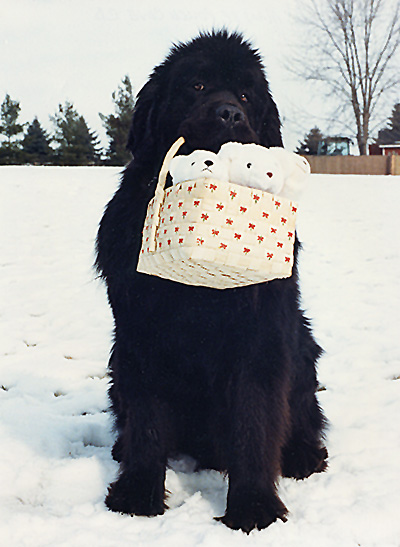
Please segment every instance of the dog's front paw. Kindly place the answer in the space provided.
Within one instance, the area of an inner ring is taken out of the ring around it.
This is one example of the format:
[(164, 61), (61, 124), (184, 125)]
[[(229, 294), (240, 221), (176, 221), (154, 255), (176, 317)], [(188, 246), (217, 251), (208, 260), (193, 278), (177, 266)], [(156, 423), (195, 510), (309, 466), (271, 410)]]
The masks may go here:
[(278, 519), (286, 523), (288, 510), (275, 493), (269, 493), (261, 491), (246, 489), (237, 489), (236, 494), (228, 496), (228, 503), (225, 515), (216, 519), (220, 521), (230, 528), (236, 530), (241, 530), (248, 534), (255, 528), (260, 530), (266, 528)]
[(164, 489), (159, 480), (143, 480), (143, 477), (132, 476), (127, 473), (122, 473), (118, 480), (110, 485), (105, 501), (106, 506), (112, 511), (127, 514), (142, 516), (154, 516), (163, 514), (167, 507), (164, 501)]
[(285, 447), (282, 456), (282, 476), (298, 479), (303, 479), (309, 477), (311, 474), (325, 471), (327, 467), (327, 463), (328, 453), (326, 448), (312, 445), (302, 442), (298, 442)]

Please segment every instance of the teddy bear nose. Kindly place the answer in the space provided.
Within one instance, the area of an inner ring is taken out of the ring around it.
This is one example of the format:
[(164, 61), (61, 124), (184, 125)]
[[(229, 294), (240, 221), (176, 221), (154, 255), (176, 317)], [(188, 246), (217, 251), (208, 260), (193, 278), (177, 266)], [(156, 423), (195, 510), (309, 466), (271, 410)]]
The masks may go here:
[(212, 166), (214, 162), (210, 160), (207, 160), (204, 162), (207, 167), (208, 167)]

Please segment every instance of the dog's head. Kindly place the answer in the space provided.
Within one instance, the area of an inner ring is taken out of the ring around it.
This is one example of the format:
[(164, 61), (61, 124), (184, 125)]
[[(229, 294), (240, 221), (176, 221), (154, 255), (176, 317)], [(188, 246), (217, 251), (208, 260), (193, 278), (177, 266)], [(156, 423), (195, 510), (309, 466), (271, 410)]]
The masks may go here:
[(128, 147), (138, 161), (161, 161), (169, 147), (180, 135), (187, 141), (180, 153), (189, 153), (197, 148), (217, 152), (221, 145), (229, 141), (248, 143), (253, 142), (268, 146), (282, 146), (279, 115), (271, 95), (259, 54), (238, 34), (229, 34), (224, 30), (207, 34), (201, 34), (191, 42), (175, 46), (162, 64), (155, 68), (149, 80), (138, 94), (128, 143)]

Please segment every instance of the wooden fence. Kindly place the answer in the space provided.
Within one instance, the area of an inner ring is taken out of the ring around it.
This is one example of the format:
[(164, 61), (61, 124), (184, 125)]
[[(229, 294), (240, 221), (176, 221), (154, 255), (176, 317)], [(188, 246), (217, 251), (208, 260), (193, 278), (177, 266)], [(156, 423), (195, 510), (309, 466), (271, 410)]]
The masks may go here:
[(353, 174), (376, 175), (400, 175), (400, 156), (393, 155), (389, 156), (374, 155), (370, 156), (306, 156), (310, 164), (312, 173), (331, 174)]

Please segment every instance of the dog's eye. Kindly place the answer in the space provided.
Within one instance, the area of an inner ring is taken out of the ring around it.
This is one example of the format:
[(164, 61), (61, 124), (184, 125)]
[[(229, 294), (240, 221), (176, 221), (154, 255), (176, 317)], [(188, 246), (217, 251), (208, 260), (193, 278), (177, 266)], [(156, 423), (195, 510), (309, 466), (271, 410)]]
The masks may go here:
[(248, 169), (250, 169), (252, 165), (251, 163), (248, 163), (247, 166)]
[(205, 88), (204, 84), (200, 82), (197, 83), (193, 86), (196, 91), (203, 91)]
[(240, 100), (245, 103), (247, 103), (249, 100), (249, 98), (247, 94), (243, 93), (240, 96)]

